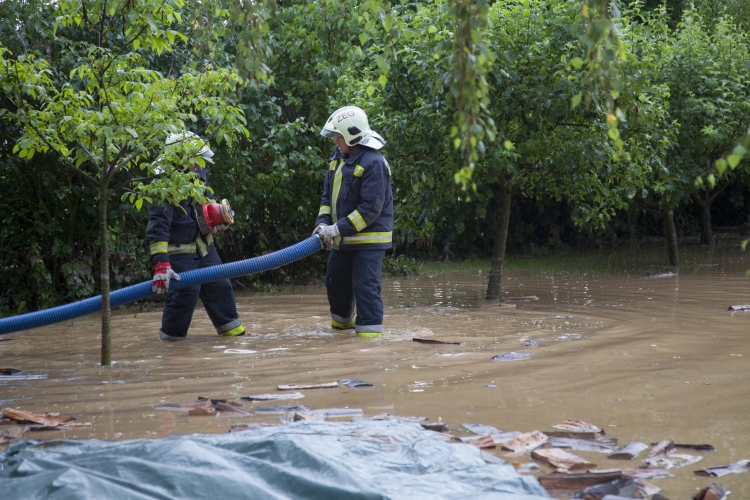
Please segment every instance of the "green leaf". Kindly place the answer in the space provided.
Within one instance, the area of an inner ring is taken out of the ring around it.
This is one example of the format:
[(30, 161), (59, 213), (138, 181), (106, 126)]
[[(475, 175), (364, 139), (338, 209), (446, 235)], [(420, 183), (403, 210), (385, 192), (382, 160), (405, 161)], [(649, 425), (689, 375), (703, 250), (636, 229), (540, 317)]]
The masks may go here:
[(732, 169), (734, 169), (739, 163), (741, 158), (737, 155), (736, 154), (732, 154), (727, 157), (727, 162)]
[(141, 208), (143, 204), (143, 199), (140, 198), (136, 200), (135, 205), (136, 209), (140, 211)]
[(582, 58), (578, 57), (577, 57), (570, 59), (570, 64), (576, 69), (581, 69), (583, 62)]
[(715, 162), (715, 165), (719, 174), (723, 174), (726, 170), (728, 166), (727, 159), (726, 161), (723, 157)]
[(575, 109), (580, 103), (582, 98), (582, 93), (579, 93), (574, 96), (573, 97), (571, 101), (571, 109)]

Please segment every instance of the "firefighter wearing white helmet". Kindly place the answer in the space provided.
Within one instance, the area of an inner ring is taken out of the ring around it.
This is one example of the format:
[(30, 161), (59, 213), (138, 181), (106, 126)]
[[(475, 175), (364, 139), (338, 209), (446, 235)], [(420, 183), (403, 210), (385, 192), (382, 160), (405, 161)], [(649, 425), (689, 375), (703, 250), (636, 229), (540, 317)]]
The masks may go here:
[[(176, 205), (152, 203), (148, 205), (149, 220), (146, 235), (150, 242), (150, 256), (154, 269), (152, 291), (159, 294), (170, 293), (164, 307), (159, 338), (166, 341), (185, 340), (199, 297), (218, 334), (224, 336), (237, 336), (246, 333), (237, 313), (232, 285), (228, 279), (173, 290), (169, 290), (170, 279), (181, 280), (178, 273), (221, 264), (214, 245), (213, 233), (224, 231), (228, 226), (215, 225), (206, 230), (199, 223), (202, 207), (194, 199), (187, 199)], [(210, 159), (214, 154), (208, 142), (191, 132), (186, 131), (181, 133), (168, 135), (165, 141), (165, 151), (176, 154), (185, 153)], [(207, 185), (207, 169), (202, 168), (194, 160), (185, 167), (197, 175), (203, 183)], [(213, 198), (208, 191), (206, 197)]]
[(329, 117), (320, 134), (333, 139), (337, 147), (330, 159), (314, 234), (318, 234), (325, 247), (331, 251), (328, 262), (325, 280), (333, 329), (354, 329), (359, 337), (378, 337), (382, 335), (383, 306), (381, 294), (382, 265), (386, 250), (392, 247), (393, 203), (389, 165), (379, 151), (385, 144), (385, 140), (370, 128), (367, 116), (363, 110), (354, 106), (347, 106), (337, 110)]

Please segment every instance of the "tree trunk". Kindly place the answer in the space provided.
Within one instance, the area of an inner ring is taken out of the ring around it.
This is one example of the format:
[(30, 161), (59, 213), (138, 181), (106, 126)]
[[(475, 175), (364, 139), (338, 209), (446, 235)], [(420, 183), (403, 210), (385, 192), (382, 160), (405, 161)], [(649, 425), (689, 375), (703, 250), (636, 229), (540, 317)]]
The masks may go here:
[(100, 219), (100, 243), (101, 265), (101, 289), (102, 305), (101, 332), (102, 336), (101, 355), (101, 366), (111, 366), (111, 316), (109, 266), (108, 229), (107, 217), (108, 203), (107, 187), (106, 183), (103, 179), (100, 184), (100, 201), (99, 205)]
[(700, 229), (701, 233), (700, 240), (700, 244), (712, 246), (715, 242), (711, 223), (711, 215), (710, 210), (712, 199), (724, 189), (722, 188), (712, 196), (707, 195), (705, 200), (702, 198), (698, 192), (693, 192), (692, 197), (700, 209)]
[(673, 217), (673, 211), (666, 209), (662, 211), (668, 251), (670, 266), (679, 266), (678, 256), (678, 252), (676, 232)]
[(498, 300), (500, 295), (506, 245), (511, 207), (511, 194), (507, 187), (507, 181), (504, 175), (499, 177), (500, 185), (498, 192), (498, 212), (495, 224), (495, 235), (492, 261), (486, 297), (487, 301), (494, 301)]

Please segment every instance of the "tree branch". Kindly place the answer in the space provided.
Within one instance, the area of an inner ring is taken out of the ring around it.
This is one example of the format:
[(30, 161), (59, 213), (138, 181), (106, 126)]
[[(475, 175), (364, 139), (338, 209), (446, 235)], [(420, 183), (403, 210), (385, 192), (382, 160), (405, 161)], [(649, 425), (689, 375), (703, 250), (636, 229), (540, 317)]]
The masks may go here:
[(101, 171), (101, 167), (100, 166), (91, 153), (82, 142), (79, 141), (77, 142), (79, 146), (85, 153), (89, 159), (99, 171)]
[[(116, 172), (122, 168), (126, 165), (134, 158), (141, 153), (140, 147), (132, 154), (127, 158), (121, 162), (115, 165), (112, 170), (113, 173)], [(120, 153), (118, 153), (119, 157)]]

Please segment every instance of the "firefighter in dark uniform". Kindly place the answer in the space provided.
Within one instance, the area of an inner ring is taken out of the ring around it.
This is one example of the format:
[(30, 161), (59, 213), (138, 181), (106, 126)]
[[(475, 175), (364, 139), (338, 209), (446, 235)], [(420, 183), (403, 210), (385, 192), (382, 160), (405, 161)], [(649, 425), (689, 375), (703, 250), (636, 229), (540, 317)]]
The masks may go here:
[(393, 203), (389, 165), (378, 150), (385, 145), (384, 139), (370, 129), (365, 111), (357, 107), (348, 106), (333, 112), (320, 134), (334, 139), (337, 148), (330, 160), (315, 231), (330, 253), (325, 280), (333, 328), (339, 329), (354, 329), (358, 337), (378, 337), (382, 335), (383, 305), (381, 294), (382, 266), (386, 250), (392, 247)]
[[(169, 280), (173, 279), (180, 280), (179, 273), (222, 264), (215, 248), (212, 234), (226, 229), (228, 225), (215, 226), (206, 234), (202, 234), (198, 221), (198, 211), (202, 206), (188, 198), (177, 205), (161, 205), (154, 203), (148, 206), (149, 220), (146, 235), (150, 243), (150, 257), (155, 269), (151, 288), (156, 294), (170, 293), (164, 308), (159, 338), (166, 341), (185, 340), (197, 302), (200, 298), (218, 334), (222, 336), (235, 336), (244, 335), (245, 331), (237, 313), (234, 292), (228, 279), (192, 286), (169, 292)], [(190, 131), (180, 134), (172, 134), (166, 139), (165, 148), (174, 147), (184, 141), (189, 141), (189, 146), (198, 148), (198, 155), (208, 159), (214, 155), (208, 144)], [(196, 163), (192, 163), (188, 169), (197, 174), (203, 183), (207, 184), (206, 171)]]

